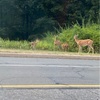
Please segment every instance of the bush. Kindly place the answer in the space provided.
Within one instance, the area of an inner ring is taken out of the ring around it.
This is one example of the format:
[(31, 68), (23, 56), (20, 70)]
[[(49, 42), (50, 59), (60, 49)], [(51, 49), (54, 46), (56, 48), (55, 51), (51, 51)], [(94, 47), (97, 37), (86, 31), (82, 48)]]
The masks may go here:
[[(100, 36), (99, 30), (99, 26), (100, 25), (96, 24), (87, 25), (83, 27), (77, 24), (74, 24), (76, 25), (72, 25), (74, 26), (70, 28), (68, 27), (67, 29), (67, 27), (63, 29), (62, 27), (61, 29), (58, 33), (60, 34), (57, 34), (57, 38), (63, 43), (67, 42), (69, 44), (69, 48), (68, 51), (72, 52), (76, 52), (78, 51), (78, 47), (75, 41), (74, 40), (74, 35), (75, 35), (77, 34), (79, 39), (91, 39), (95, 42), (93, 44), (95, 52), (96, 53), (100, 53), (99, 48), (100, 50), (100, 45), (99, 38), (100, 40), (99, 36)], [(52, 34), (48, 33), (46, 37), (41, 42), (38, 46), (38, 49), (49, 50), (54, 50), (53, 42), (54, 40), (54, 36)], [(83, 47), (83, 51), (85, 52), (89, 52), (87, 50), (87, 47)]]
[[(67, 42), (69, 44), (69, 48), (68, 51), (71, 52), (76, 52), (78, 51), (78, 47), (75, 41), (74, 42), (74, 38), (73, 38), (75, 34), (78, 34), (78, 38), (81, 39), (91, 39), (95, 42), (93, 44), (95, 52), (96, 53), (100, 53), (100, 44), (99, 40), (100, 40), (99, 24), (93, 24), (89, 25), (89, 24), (83, 27), (77, 24), (73, 25), (73, 27), (69, 28), (70, 27), (62, 28), (61, 29), (57, 34), (57, 38), (63, 43)], [(29, 42), (27, 41), (17, 41), (3, 40), (1, 37), (0, 39), (0, 47), (2, 48), (21, 49), (28, 49), (26, 50), (30, 49)], [(54, 37), (53, 33), (48, 32), (44, 34), (45, 36), (41, 41), (37, 43), (36, 48), (36, 49), (45, 50), (55, 50), (54, 47)], [(85, 46), (83, 49), (84, 52), (87, 52), (87, 48)], [(56, 50), (58, 50), (57, 47)]]

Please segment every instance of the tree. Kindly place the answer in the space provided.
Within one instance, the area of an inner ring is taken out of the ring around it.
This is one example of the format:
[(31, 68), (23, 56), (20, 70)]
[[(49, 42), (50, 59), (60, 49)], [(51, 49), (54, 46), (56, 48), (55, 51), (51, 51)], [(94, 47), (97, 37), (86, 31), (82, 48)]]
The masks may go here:
[(27, 40), (31, 37), (37, 38), (39, 37), (41, 38), (44, 34), (42, 33), (46, 33), (48, 31), (55, 32), (55, 27), (58, 28), (59, 28), (59, 24), (62, 28), (63, 27), (66, 25), (71, 25), (76, 23), (77, 20), (79, 24), (82, 25), (82, 19), (85, 19), (85, 23), (89, 20), (97, 23), (99, 16), (99, 1), (97, 0), (0, 0), (0, 37), (5, 38), (14, 39), (18, 39)]
[(81, 26), (82, 22), (82, 19), (85, 19), (85, 22), (86, 24), (89, 19), (92, 21), (97, 22), (99, 13), (99, 1), (97, 0), (71, 0), (71, 1), (67, 7), (66, 9), (66, 13), (68, 24), (76, 23), (77, 20)]

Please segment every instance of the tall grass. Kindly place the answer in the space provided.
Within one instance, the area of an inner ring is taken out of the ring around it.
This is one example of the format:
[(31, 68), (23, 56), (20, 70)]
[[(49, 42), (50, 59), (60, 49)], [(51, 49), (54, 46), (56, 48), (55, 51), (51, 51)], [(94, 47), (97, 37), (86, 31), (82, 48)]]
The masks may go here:
[[(92, 23), (91, 25), (89, 24), (88, 24), (81, 26), (78, 24), (76, 24), (71, 27), (67, 27), (67, 26), (64, 28), (61, 27), (61, 30), (58, 30), (57, 37), (62, 43), (66, 43), (66, 41), (69, 45), (69, 47), (68, 51), (71, 52), (77, 52), (78, 50), (78, 48), (75, 42), (73, 37), (74, 37), (75, 34), (78, 34), (78, 38), (81, 39), (91, 39), (95, 42), (94, 43), (93, 45), (96, 53), (100, 53), (100, 29), (99, 24)], [(16, 41), (4, 40), (0, 38), (0, 48), (4, 48), (17, 49), (22, 49), (27, 50), (31, 49), (29, 45), (29, 42), (27, 41)], [(46, 37), (45, 37), (41, 40), (40, 41), (36, 46), (36, 49), (43, 50), (47, 50), (51, 51), (55, 50), (54, 47), (54, 43), (53, 45), (54, 39), (54, 34), (50, 32), (45, 33), (46, 35)], [(87, 52), (87, 48), (85, 46), (83, 49), (84, 52)], [(56, 50), (58, 50), (57, 48)]]
[[(57, 37), (62, 43), (66, 43), (66, 41), (69, 45), (69, 47), (68, 51), (73, 52), (77, 52), (78, 50), (78, 48), (75, 42), (73, 37), (74, 37), (75, 34), (77, 34), (79, 39), (92, 39), (94, 41), (93, 45), (96, 53), (100, 53), (100, 41), (99, 43), (100, 37), (100, 33), (99, 24), (96, 24), (94, 23), (90, 25), (91, 24), (89, 24), (81, 26), (78, 24), (76, 24), (69, 28), (70, 27), (61, 28), (60, 32), (59, 30), (57, 36)], [(37, 45), (38, 48), (44, 50), (54, 50), (53, 42), (54, 40), (54, 35), (53, 35), (50, 33), (48, 33), (46, 37)], [(83, 51), (86, 52), (87, 52), (87, 48), (85, 47), (83, 47)]]
[(37, 44), (36, 47), (38, 49), (44, 50), (48, 50), (52, 51), (54, 48), (53, 43), (54, 39), (54, 35), (50, 32), (44, 34), (46, 34), (46, 37)]
[(27, 41), (16, 41), (4, 40), (0, 38), (0, 48), (11, 49), (26, 49), (26, 50), (30, 49), (29, 44)]

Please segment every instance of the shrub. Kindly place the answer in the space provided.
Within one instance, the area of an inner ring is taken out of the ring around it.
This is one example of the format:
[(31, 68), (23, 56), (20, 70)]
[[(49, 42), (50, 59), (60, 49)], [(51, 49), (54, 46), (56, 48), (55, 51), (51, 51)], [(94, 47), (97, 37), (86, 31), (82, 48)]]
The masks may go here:
[[(100, 53), (100, 44), (99, 40), (100, 40), (99, 24), (94, 24), (94, 23), (90, 25), (89, 24), (83, 27), (78, 24), (73, 25), (73, 27), (60, 28), (62, 29), (59, 32), (58, 30), (57, 38), (63, 43), (67, 42), (69, 44), (69, 48), (68, 51), (72, 52), (76, 52), (78, 51), (78, 47), (74, 40), (74, 38), (73, 38), (75, 34), (78, 34), (78, 38), (81, 39), (91, 39), (95, 42), (93, 44), (95, 52), (96, 53)], [(9, 39), (7, 40), (3, 40), (1, 37), (0, 39), (0, 48), (9, 48), (14, 49), (12, 48), (17, 49), (23, 49), (27, 50), (30, 49), (29, 42), (27, 41), (10, 41)], [(36, 48), (36, 49), (45, 50), (55, 50), (54, 47), (54, 36), (56, 36), (52, 34), (54, 33), (47, 32), (46, 34), (45, 32), (45, 36), (41, 41), (37, 43)], [(83, 49), (84, 52), (87, 52), (87, 48), (85, 46)], [(56, 50), (58, 50), (57, 47)]]

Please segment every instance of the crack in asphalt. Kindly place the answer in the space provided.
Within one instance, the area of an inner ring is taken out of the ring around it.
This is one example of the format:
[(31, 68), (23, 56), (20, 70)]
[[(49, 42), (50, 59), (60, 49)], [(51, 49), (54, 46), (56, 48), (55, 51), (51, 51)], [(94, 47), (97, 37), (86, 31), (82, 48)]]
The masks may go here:
[(83, 67), (81, 70), (75, 71), (74, 72), (78, 74), (80, 77), (80, 79), (83, 79), (85, 76), (80, 73), (85, 70), (84, 69)]
[(56, 84), (61, 84), (61, 83), (56, 81), (56, 80), (51, 77), (46, 77), (55, 83)]

